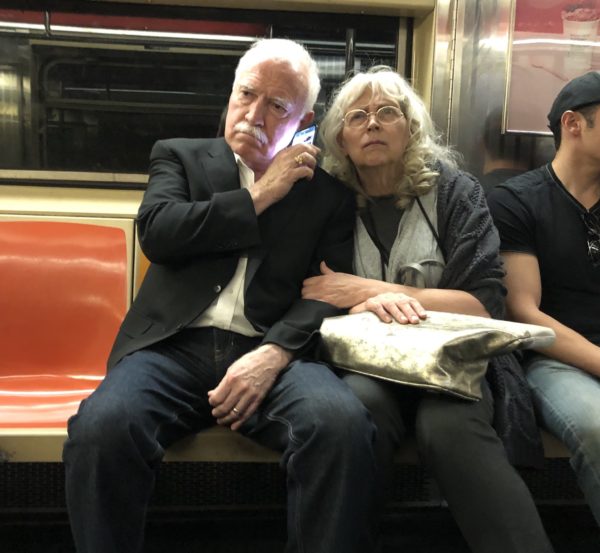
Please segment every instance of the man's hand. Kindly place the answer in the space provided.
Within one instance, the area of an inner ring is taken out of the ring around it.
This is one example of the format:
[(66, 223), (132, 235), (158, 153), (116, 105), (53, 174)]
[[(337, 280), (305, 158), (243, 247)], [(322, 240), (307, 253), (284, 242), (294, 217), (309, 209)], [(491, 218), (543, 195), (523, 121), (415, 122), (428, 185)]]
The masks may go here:
[(320, 267), (322, 275), (308, 278), (303, 282), (302, 295), (303, 299), (317, 300), (329, 303), (339, 308), (348, 308), (358, 304), (375, 295), (384, 291), (387, 286), (385, 282), (368, 279), (346, 273), (334, 272), (322, 260)]
[(273, 385), (280, 372), (291, 362), (293, 354), (274, 344), (265, 344), (241, 357), (229, 367), (224, 377), (216, 388), (208, 392), (209, 403), (213, 407), (212, 414), (217, 420), (218, 425), (230, 426), (232, 430), (237, 430), (256, 410)]
[(260, 214), (271, 205), (279, 201), (288, 194), (294, 183), (303, 178), (312, 179), (317, 162), (316, 158), (321, 149), (309, 144), (299, 144), (281, 150), (273, 159), (267, 171), (248, 189), (254, 203), (256, 213)]
[(427, 313), (420, 303), (415, 299), (403, 293), (384, 293), (373, 297), (354, 307), (350, 311), (350, 313), (357, 313), (366, 311), (370, 311), (378, 315), (380, 319), (384, 322), (390, 323), (394, 320), (401, 324), (417, 324), (422, 320), (427, 319)]

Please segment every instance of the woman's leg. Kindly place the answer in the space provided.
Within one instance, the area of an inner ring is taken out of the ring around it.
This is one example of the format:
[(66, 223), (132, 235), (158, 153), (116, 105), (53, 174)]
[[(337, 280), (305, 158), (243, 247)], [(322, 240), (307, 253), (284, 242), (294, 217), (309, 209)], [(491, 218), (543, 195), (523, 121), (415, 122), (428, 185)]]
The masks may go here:
[(377, 429), (375, 447), (378, 470), (378, 496), (381, 509), (386, 498), (385, 494), (390, 488), (390, 484), (393, 473), (394, 454), (405, 437), (407, 431), (402, 410), (402, 396), (403, 390), (408, 395), (409, 391), (396, 384), (355, 373), (345, 373), (343, 379), (370, 413)]
[(450, 509), (466, 540), (474, 553), (545, 553), (553, 551), (529, 491), (517, 472), (509, 463), (501, 441), (492, 426), (493, 412), (493, 398), (485, 380), (482, 386), (483, 400), (473, 402), (444, 395), (426, 394), (418, 407), (416, 429), (420, 453), (423, 461), (430, 469), (448, 503)]
[(416, 396), (416, 391), (407, 387), (362, 375), (355, 373), (345, 373), (343, 379), (371, 414), (376, 427), (376, 436), (374, 448), (377, 468), (376, 481), (375, 515), (374, 526), (378, 540), (381, 540), (380, 523), (386, 502), (393, 488), (392, 483), (394, 467), (394, 456), (395, 452), (406, 436), (410, 410)]

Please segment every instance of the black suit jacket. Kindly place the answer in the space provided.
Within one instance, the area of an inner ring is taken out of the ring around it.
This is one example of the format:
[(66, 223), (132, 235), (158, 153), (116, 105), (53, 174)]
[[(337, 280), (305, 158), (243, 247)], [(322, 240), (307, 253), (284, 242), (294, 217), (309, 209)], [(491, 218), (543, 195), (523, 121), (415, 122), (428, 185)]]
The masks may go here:
[(323, 317), (339, 314), (339, 310), (326, 303), (301, 299), (300, 294), (303, 279), (319, 273), (319, 262), (324, 259), (333, 270), (351, 272), (352, 242), (355, 208), (353, 195), (344, 185), (318, 168), (313, 179), (297, 181), (287, 196), (257, 217), (249, 192), (240, 187), (238, 168), (232, 151), (223, 139), (172, 139), (156, 142), (151, 154), (149, 183), (138, 213), (137, 226), (140, 244), (151, 264), (139, 291), (121, 326), (108, 361), (109, 369), (126, 355), (171, 336), (186, 326), (208, 307), (232, 278), (241, 254), (248, 253), (245, 294), (245, 314), (250, 322), (265, 333), (264, 342), (276, 343), (290, 350), (298, 350), (306, 345), (319, 326)]

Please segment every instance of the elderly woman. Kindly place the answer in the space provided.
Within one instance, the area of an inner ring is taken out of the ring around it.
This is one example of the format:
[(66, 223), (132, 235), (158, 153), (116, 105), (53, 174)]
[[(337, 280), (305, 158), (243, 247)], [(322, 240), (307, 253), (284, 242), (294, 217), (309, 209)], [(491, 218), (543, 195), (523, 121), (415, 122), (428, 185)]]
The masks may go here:
[[(320, 128), (325, 149), (324, 167), (356, 191), (359, 208), (356, 222), (354, 256), (355, 275), (332, 272), (323, 262), (322, 275), (305, 280), (304, 298), (326, 301), (354, 312), (372, 310), (387, 322), (418, 323), (428, 309), (490, 317), (503, 316), (503, 273), (498, 253), (499, 242), (479, 184), (470, 176), (457, 170), (456, 156), (439, 142), (424, 104), (403, 78), (389, 68), (380, 67), (355, 75), (339, 89)], [(391, 471), (393, 454), (405, 435), (414, 428), (422, 461), (429, 467), (472, 551), (480, 553), (539, 553), (553, 551), (528, 490), (508, 459), (505, 449), (494, 427), (494, 400), (488, 383), (482, 382), (483, 400), (476, 402), (410, 388), (356, 374), (345, 374), (346, 381), (371, 412), (378, 427), (377, 448), (382, 475), (382, 490)]]

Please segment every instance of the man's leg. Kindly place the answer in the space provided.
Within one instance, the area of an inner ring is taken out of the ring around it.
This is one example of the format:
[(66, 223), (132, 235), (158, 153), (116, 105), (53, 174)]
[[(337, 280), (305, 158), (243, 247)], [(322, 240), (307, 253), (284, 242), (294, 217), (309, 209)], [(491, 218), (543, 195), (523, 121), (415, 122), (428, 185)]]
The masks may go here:
[(543, 356), (536, 356), (526, 366), (526, 375), (532, 390), (535, 405), (541, 425), (565, 443), (571, 454), (570, 463), (576, 473), (579, 484), (598, 524), (600, 525), (600, 379), (593, 376), (577, 368)]
[(215, 386), (215, 370), (210, 366), (197, 366), (194, 371), (187, 369), (169, 357), (153, 351), (140, 351), (126, 357), (111, 370), (99, 387), (89, 398), (83, 401), (77, 414), (70, 419), (68, 427), (69, 435), (63, 454), (66, 472), (67, 505), (76, 546), (78, 553), (138, 553), (142, 548), (146, 510), (154, 485), (155, 471), (163, 456), (164, 448), (180, 437), (212, 424), (205, 392)]
[(501, 441), (491, 425), (493, 417), (493, 398), (485, 380), (482, 386), (483, 399), (477, 402), (457, 399), (448, 396), (428, 394), (422, 400), (417, 413), (417, 438), (422, 459), (430, 469), (447, 501), (451, 511), (473, 553), (546, 553), (553, 552), (528, 489), (516, 471), (509, 463)]
[(268, 446), (283, 452), (282, 464), (287, 474), (288, 501), (288, 553), (371, 553), (373, 546), (372, 522), (374, 511), (375, 485), (375, 462), (373, 448), (375, 428), (367, 411), (347, 386), (325, 365), (297, 360), (281, 374), (256, 414), (241, 429), (247, 435)]

